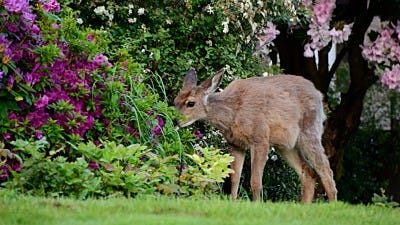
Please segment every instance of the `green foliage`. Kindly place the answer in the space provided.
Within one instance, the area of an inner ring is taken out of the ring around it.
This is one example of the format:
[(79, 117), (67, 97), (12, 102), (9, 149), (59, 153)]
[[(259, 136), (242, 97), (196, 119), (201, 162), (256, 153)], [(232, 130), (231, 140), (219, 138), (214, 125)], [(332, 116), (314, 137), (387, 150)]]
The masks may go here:
[(76, 155), (75, 159), (62, 156), (61, 152), (52, 152), (46, 153), (45, 148), (48, 143), (44, 138), (33, 142), (18, 140), (12, 143), (23, 161), (23, 169), (19, 172), (12, 172), (13, 178), (2, 184), (7, 188), (28, 194), (44, 196), (69, 196), (79, 198), (119, 195), (132, 196), (147, 194), (170, 194), (184, 196), (211, 194), (218, 188), (217, 182), (228, 176), (230, 171), (227, 167), (232, 160), (230, 156), (221, 154), (216, 149), (202, 149), (203, 157), (196, 154), (187, 156), (196, 163), (192, 164), (184, 164), (186, 168), (177, 168), (184, 159), (178, 155), (164, 156), (158, 154), (154, 149), (150, 149), (145, 146), (137, 144), (126, 146), (112, 142), (104, 142), (98, 146), (91, 142), (86, 144), (81, 143), (77, 146), (73, 146), (69, 155)]
[[(385, 190), (389, 190), (390, 175), (394, 172), (400, 160), (400, 155), (396, 148), (399, 142), (397, 132), (383, 131), (370, 126), (359, 130), (354, 137), (350, 140), (343, 157), (342, 170), (340, 174), (336, 174), (337, 178), (338, 198), (351, 203), (369, 203), (376, 192), (380, 193), (381, 187)], [(391, 190), (395, 192), (398, 190)]]
[[(243, 42), (243, 39), (233, 32), (224, 34), (222, 24), (224, 17), (221, 10), (216, 10), (212, 13), (207, 12), (206, 7), (213, 2), (205, 0), (196, 1), (143, 1), (139, 3), (135, 1), (114, 2), (100, 1), (65, 1), (64, 3), (75, 9), (78, 15), (83, 21), (83, 25), (88, 25), (109, 30), (113, 37), (109, 49), (120, 48), (124, 49), (123, 55), (130, 54), (138, 62), (144, 65), (146, 71), (158, 74), (163, 81), (166, 91), (173, 97), (179, 89), (183, 75), (192, 67), (197, 69), (201, 80), (223, 67), (228, 66), (229, 80), (240, 77), (256, 76), (261, 75), (266, 67), (261, 65), (259, 59), (252, 56), (254, 48), (253, 44)], [(144, 81), (149, 82), (159, 83), (151, 76)], [(110, 58), (122, 56), (120, 54), (111, 54)], [(103, 10), (98, 10), (103, 6)], [(140, 9), (144, 12), (139, 13)], [(155, 89), (159, 91), (163, 89)]]
[[(267, 162), (264, 170), (263, 179), (263, 187), (262, 196), (264, 200), (278, 201), (299, 201), (301, 196), (301, 184), (297, 174), (295, 172), (273, 149), (269, 154), (269, 158)], [(250, 184), (251, 170), (250, 155), (248, 151), (244, 165), (241, 184), (239, 195), (243, 198), (247, 199), (251, 199), (251, 189)]]
[(374, 193), (374, 196), (372, 198), (372, 203), (375, 205), (387, 207), (396, 207), (400, 206), (400, 204), (397, 202), (392, 201), (386, 196), (385, 191), (382, 187), (380, 190), (381, 191), (381, 195)]

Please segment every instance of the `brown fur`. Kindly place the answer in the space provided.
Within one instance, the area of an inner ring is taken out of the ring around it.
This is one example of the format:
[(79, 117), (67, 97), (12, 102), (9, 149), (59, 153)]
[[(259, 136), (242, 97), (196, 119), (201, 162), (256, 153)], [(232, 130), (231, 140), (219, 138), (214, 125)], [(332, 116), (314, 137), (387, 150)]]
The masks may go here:
[(323, 185), (330, 201), (336, 200), (336, 189), (333, 174), (321, 143), (325, 115), (323, 111), (322, 96), (310, 81), (298, 76), (288, 75), (277, 75), (269, 77), (260, 77), (234, 81), (221, 92), (215, 92), (220, 82), (224, 71), (219, 72), (202, 83), (198, 86), (195, 72), (192, 68), (186, 75), (183, 89), (174, 100), (175, 106), (183, 117), (179, 124), (181, 126), (186, 126), (197, 120), (203, 120), (217, 127), (224, 136), (230, 146), (235, 160), (230, 167), (235, 171), (231, 176), (232, 185), (231, 194), (232, 198), (236, 200), (242, 166), (245, 156), (245, 149), (250, 147), (251, 155), (251, 186), (253, 193), (253, 200), (259, 200), (262, 187), (262, 176), (270, 147), (275, 146), (280, 154), (297, 173), (302, 183), (303, 194), (302, 195), (302, 203), (311, 203), (313, 199), (316, 175), (320, 176)]

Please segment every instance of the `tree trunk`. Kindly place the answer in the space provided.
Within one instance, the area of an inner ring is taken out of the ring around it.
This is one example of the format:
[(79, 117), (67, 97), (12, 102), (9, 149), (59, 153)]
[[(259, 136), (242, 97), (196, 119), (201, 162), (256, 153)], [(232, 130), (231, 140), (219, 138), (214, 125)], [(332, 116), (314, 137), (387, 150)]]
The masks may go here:
[(303, 58), (303, 52), (304, 50), (300, 39), (296, 39), (294, 34), (281, 34), (275, 42), (280, 56), (282, 69), (287, 73), (301, 75), (312, 81), (315, 85), (323, 94), (327, 104), (327, 93), (334, 73), (343, 57), (348, 53), (351, 80), (350, 87), (346, 93), (342, 93), (339, 105), (330, 112), (327, 119), (323, 139), (323, 143), (330, 161), (331, 165), (338, 179), (341, 174), (341, 167), (344, 148), (350, 137), (354, 135), (360, 124), (360, 118), (363, 106), (363, 100), (367, 90), (377, 79), (373, 70), (369, 69), (367, 63), (362, 57), (360, 45), (363, 43), (364, 35), (373, 18), (373, 12), (366, 10), (356, 17), (353, 27), (353, 31), (347, 46), (341, 50), (331, 70), (328, 69), (327, 52), (327, 48), (319, 52), (319, 63), (317, 68), (314, 58)]

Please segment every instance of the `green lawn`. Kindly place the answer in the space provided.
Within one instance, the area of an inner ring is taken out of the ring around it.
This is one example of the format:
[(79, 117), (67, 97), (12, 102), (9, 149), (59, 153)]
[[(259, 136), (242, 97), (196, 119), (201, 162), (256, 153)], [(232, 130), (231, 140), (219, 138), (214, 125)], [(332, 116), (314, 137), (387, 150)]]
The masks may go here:
[(210, 200), (179, 199), (165, 198), (139, 198), (133, 199), (115, 198), (104, 200), (88, 199), (90, 200), (56, 199), (20, 196), (12, 194), (5, 195), (0, 193), (0, 225), (15, 225), (19, 224), (34, 225), (81, 225), (114, 225), (169, 224), (173, 225), (182, 224), (201, 225), (212, 224), (219, 225), (246, 224), (253, 225), (257, 224), (280, 225), (300, 224), (309, 225), (319, 224), (324, 225), (330, 225), (334, 224), (343, 225), (347, 224), (352, 225), (360, 224), (365, 225), (400, 225), (400, 209), (374, 206), (351, 205), (339, 202), (333, 204), (321, 203), (305, 206), (294, 203), (256, 203), (245, 201), (234, 201), (216, 199)]

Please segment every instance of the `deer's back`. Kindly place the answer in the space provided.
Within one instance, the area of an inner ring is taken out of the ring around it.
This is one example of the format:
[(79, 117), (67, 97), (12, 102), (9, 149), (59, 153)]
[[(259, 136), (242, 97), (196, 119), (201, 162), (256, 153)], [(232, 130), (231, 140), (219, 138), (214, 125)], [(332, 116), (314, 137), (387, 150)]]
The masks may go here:
[[(225, 108), (230, 109), (230, 113), (222, 113), (224, 109), (220, 109), (221, 113), (215, 112), (221, 118), (218, 122), (223, 123), (225, 135), (229, 142), (233, 142), (241, 146), (262, 141), (267, 135), (273, 145), (282, 145), (289, 148), (293, 147), (300, 132), (310, 126), (320, 126), (316, 123), (322, 123), (323, 118), (322, 103), (322, 97), (311, 82), (299, 76), (287, 75), (277, 75), (270, 77), (261, 77), (236, 80), (226, 87), (224, 91), (218, 94), (218, 99), (226, 105)], [(223, 116), (228, 116), (229, 119), (224, 120)]]

